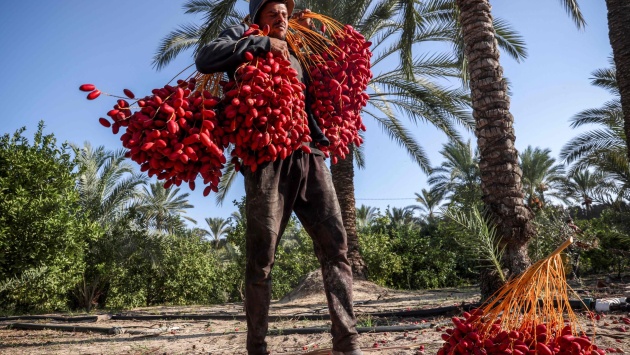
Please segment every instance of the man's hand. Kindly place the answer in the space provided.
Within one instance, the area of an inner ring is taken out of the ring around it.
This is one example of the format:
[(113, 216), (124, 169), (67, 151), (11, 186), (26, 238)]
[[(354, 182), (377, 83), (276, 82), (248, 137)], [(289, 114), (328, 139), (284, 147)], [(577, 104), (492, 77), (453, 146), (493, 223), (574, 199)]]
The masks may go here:
[(310, 9), (306, 9), (298, 12), (293, 13), (291, 17), (293, 19), (297, 20), (298, 24), (302, 26), (306, 27), (310, 29), (314, 29), (314, 25), (312, 20), (313, 19), (304, 17), (305, 13), (306, 14), (312, 13)]
[(270, 50), (273, 54), (277, 56), (281, 56), (285, 59), (289, 60), (289, 53), (288, 46), (286, 41), (270, 37)]

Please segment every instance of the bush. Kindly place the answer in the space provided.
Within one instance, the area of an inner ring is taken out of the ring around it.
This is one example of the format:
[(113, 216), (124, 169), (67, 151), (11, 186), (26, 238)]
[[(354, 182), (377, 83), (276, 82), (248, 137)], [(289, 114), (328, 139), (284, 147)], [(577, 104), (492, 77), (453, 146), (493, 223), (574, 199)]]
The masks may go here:
[(306, 232), (297, 221), (297, 218), (292, 218), (281, 240), (281, 244), (276, 253), (275, 263), (271, 273), (272, 277), (272, 298), (277, 299), (281, 298), (294, 289), (305, 276), (312, 271), (318, 269), (320, 265), (315, 255), (312, 241)]
[(599, 247), (583, 252), (584, 262), (588, 267), (587, 271), (591, 273), (613, 273), (618, 277), (622, 277), (622, 275), (630, 265), (630, 225), (628, 222), (630, 219), (630, 212), (625, 208), (621, 210), (616, 210), (611, 207), (602, 211), (601, 215), (597, 218), (589, 220), (577, 220), (576, 222), (583, 231), (583, 234), (599, 239)]
[[(361, 256), (367, 265), (369, 273), (369, 280), (383, 286), (390, 287), (396, 287), (393, 280), (395, 275), (399, 275), (403, 273), (403, 269), (404, 255), (399, 255), (393, 252), (394, 248), (393, 241), (389, 234), (376, 228), (371, 229), (365, 228), (359, 232), (359, 243)], [(383, 218), (382, 216), (380, 223), (384, 223)]]
[(0, 140), (0, 235), (0, 308), (9, 311), (28, 312), (35, 311), (40, 312), (67, 308), (68, 293), (79, 279), (84, 267), (83, 258), (86, 242), (98, 233), (97, 227), (79, 214), (78, 195), (75, 188), (75, 162), (71, 159), (69, 147), (64, 144), (59, 148), (53, 135), (43, 135), (43, 122), (40, 123), (32, 145), (22, 135), (25, 129), (20, 129), (11, 137), (6, 133)]
[[(296, 217), (292, 216), (288, 223), (277, 250), (275, 262), (271, 273), (272, 281), (272, 298), (277, 299), (282, 297), (296, 287), (302, 278), (319, 267), (310, 238), (300, 224)], [(227, 237), (227, 247), (237, 251), (232, 253), (227, 266), (229, 283), (232, 287), (231, 299), (241, 301), (244, 291), (245, 267), (246, 263), (245, 246), (245, 237), (246, 223), (244, 203), (244, 199), (239, 202), (234, 202), (239, 209), (240, 219), (232, 221), (232, 225)]]
[(453, 248), (454, 244), (451, 239), (446, 237), (436, 225), (432, 223), (423, 225), (414, 223), (398, 224), (390, 224), (386, 217), (379, 217), (369, 229), (364, 229), (360, 234), (360, 243), (361, 253), (368, 266), (370, 280), (384, 286), (402, 289), (422, 289), (455, 286), (469, 282), (457, 275), (457, 270), (461, 268), (459, 264), (460, 254)]
[(168, 304), (173, 305), (206, 304), (227, 302), (229, 291), (225, 289), (228, 284), (225, 274), (225, 269), (218, 261), (212, 243), (189, 235), (178, 236), (174, 235), (148, 235), (142, 232), (135, 232), (129, 240), (134, 244), (128, 258), (119, 260), (110, 269), (106, 301), (107, 308), (122, 308)]

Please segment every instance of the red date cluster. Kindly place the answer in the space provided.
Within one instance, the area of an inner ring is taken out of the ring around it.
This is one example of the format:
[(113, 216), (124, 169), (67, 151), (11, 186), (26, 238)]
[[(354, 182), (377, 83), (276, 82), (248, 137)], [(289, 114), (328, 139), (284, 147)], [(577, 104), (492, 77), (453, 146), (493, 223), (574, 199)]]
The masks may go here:
[(444, 343), (437, 353), (438, 355), (459, 354), (473, 354), (477, 355), (488, 354), (515, 355), (551, 355), (555, 354), (562, 355), (602, 355), (607, 352), (598, 348), (586, 335), (574, 336), (570, 325), (566, 325), (559, 333), (547, 329), (547, 325), (543, 323), (526, 327), (520, 330), (502, 330), (500, 318), (489, 327), (485, 327), (479, 320), (482, 314), (481, 310), (475, 310), (470, 313), (464, 312), (464, 320), (457, 317), (452, 317), (453, 328), (446, 329), (442, 336)]
[[(100, 118), (99, 122), (106, 127), (111, 127), (114, 134), (119, 132), (120, 127), (125, 127), (126, 131), (120, 136), (123, 146), (129, 150), (126, 155), (141, 166), (140, 170), (165, 181), (164, 187), (168, 188), (173, 184), (180, 186), (182, 182), (187, 182), (194, 191), (196, 178), (199, 174), (207, 185), (203, 192), (206, 197), (211, 191), (217, 192), (222, 169), (226, 160), (224, 155), (222, 142), (223, 130), (218, 125), (216, 107), (221, 101), (206, 91), (195, 91), (195, 78), (188, 81), (179, 79), (176, 86), (166, 85), (162, 88), (152, 90), (152, 94), (134, 102), (141, 109), (132, 113), (130, 105), (127, 100), (119, 99), (116, 104), (107, 114), (113, 122), (105, 118)], [(130, 99), (136, 98), (132, 92), (125, 88), (124, 93)], [(92, 84), (83, 84), (81, 90), (94, 89)]]
[(257, 57), (247, 51), (244, 58), (248, 61), (235, 71), (235, 80), (225, 83), (223, 87), (224, 92), (222, 125), (225, 135), (222, 142), (226, 144), (230, 143), (234, 145), (232, 153), (235, 168), (239, 169), (239, 159), (254, 172), (260, 164), (274, 161), (279, 158), (284, 159), (298, 148), (310, 153), (310, 148), (302, 143), (311, 141), (305, 109), (304, 84), (299, 81), (296, 70), (290, 67), (290, 61), (275, 56), (270, 52)]
[[(213, 97), (208, 91), (195, 90), (195, 79), (178, 81), (177, 85), (154, 89), (151, 94), (130, 104), (122, 96), (107, 114), (109, 119), (102, 117), (98, 121), (117, 135), (122, 126), (126, 130), (120, 138), (125, 148), (129, 149), (126, 155), (141, 166), (141, 171), (165, 181), (165, 188), (185, 182), (194, 190), (196, 177), (200, 175), (207, 186), (204, 191), (205, 197), (212, 191), (218, 192), (218, 185), (226, 159), (224, 149), (232, 144), (234, 148), (231, 153), (237, 172), (243, 164), (255, 172), (260, 164), (285, 158), (298, 149), (311, 153), (307, 143), (311, 140), (305, 108), (305, 89), (290, 61), (269, 53), (256, 57), (247, 51), (244, 58), (246, 62), (236, 70), (234, 80), (222, 83), (224, 98)], [(313, 81), (310, 91), (314, 98), (312, 109), (322, 130), (332, 144), (328, 147), (319, 147), (336, 163), (338, 157), (344, 158), (349, 152), (349, 144), (361, 145), (362, 141), (358, 134), (359, 129), (366, 130), (359, 115), (369, 96), (364, 92), (371, 77), (369, 42), (349, 25), (332, 36), (333, 42), (328, 53), (313, 57), (315, 63), (311, 70)], [(79, 89), (88, 93), (87, 98), (92, 101), (102, 94), (93, 84), (83, 84)], [(253, 24), (243, 35), (268, 35), (269, 27), (262, 29)], [(128, 99), (135, 99), (134, 94), (125, 88), (124, 92)], [(132, 105), (137, 105), (141, 109), (132, 113)]]
[(364, 37), (351, 26), (347, 24), (342, 30), (332, 36), (333, 45), (329, 46), (329, 52), (310, 56), (313, 64), (309, 70), (313, 79), (308, 91), (313, 98), (311, 106), (312, 111), (322, 131), (330, 141), (330, 147), (318, 146), (327, 156), (331, 155), (332, 162), (336, 164), (338, 157), (344, 159), (349, 152), (349, 144), (353, 143), (358, 146), (362, 144), (362, 139), (359, 135), (359, 130), (366, 131), (360, 115), (361, 110), (367, 103), (369, 96), (365, 91), (372, 76), (370, 61), (372, 54), (369, 48), (372, 42), (366, 42)]

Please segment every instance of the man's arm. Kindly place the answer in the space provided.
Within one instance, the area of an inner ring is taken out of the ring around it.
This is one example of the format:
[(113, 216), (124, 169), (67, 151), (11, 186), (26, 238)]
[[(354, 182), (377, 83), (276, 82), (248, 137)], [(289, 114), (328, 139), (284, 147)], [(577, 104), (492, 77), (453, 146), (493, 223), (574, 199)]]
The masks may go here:
[(229, 72), (234, 70), (239, 64), (244, 62), (244, 52), (249, 51), (256, 55), (271, 51), (271, 46), (269, 37), (263, 36), (249, 36), (245, 38), (241, 38), (248, 27), (245, 23), (225, 29), (219, 36), (219, 37), (202, 48), (197, 56), (195, 63), (198, 71), (204, 74), (208, 74), (218, 72)]

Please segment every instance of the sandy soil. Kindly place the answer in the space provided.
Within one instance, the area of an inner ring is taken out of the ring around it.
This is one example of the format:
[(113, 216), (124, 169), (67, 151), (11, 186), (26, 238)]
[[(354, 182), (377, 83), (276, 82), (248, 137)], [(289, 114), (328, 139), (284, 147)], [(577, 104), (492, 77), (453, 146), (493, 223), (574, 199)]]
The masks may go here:
[[(233, 318), (218, 320), (177, 319), (169, 320), (118, 320), (110, 319), (111, 314), (100, 313), (97, 322), (57, 322), (50, 320), (0, 320), (0, 354), (245, 354), (246, 322), (242, 319), (243, 311), (242, 304), (224, 304), (213, 306), (166, 307), (139, 308), (127, 311), (126, 315), (224, 314)], [(390, 326), (394, 325), (425, 327), (417, 330), (402, 332), (369, 332), (360, 334), (360, 341), (365, 353), (400, 355), (405, 354), (435, 354), (442, 344), (440, 327), (450, 326), (449, 316), (427, 317), (373, 317), (368, 313), (395, 311), (412, 312), (416, 310), (474, 303), (480, 299), (476, 288), (445, 289), (413, 292), (385, 289), (368, 282), (356, 282), (354, 286), (356, 310), (359, 327)], [(269, 349), (272, 354), (328, 354), (331, 346), (331, 336), (325, 331), (312, 334), (286, 334), (298, 328), (329, 327), (329, 320), (298, 320), (299, 315), (327, 314), (325, 298), (318, 283), (313, 281), (281, 300), (273, 301), (270, 314), (281, 317), (270, 324), (270, 330), (276, 334), (268, 336)], [(619, 317), (628, 313), (612, 312), (598, 322), (596, 344), (604, 348), (618, 349), (630, 353), (630, 332), (620, 331), (621, 324), (616, 324)], [(80, 327), (93, 327), (116, 328), (118, 334), (104, 334), (93, 332), (12, 329), (10, 324), (17, 323), (30, 323), (74, 325)], [(630, 286), (623, 285), (616, 289), (600, 289), (584, 287), (586, 293), (596, 297), (629, 293)]]

